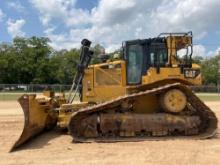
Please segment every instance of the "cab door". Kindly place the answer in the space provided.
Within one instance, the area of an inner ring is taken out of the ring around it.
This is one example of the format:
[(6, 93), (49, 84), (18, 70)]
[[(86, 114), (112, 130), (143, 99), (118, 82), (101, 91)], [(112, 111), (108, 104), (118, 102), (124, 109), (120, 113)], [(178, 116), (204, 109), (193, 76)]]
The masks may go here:
[(126, 51), (127, 71), (127, 84), (130, 85), (134, 85), (141, 84), (142, 77), (143, 59), (143, 46), (138, 44), (128, 44), (127, 47)]

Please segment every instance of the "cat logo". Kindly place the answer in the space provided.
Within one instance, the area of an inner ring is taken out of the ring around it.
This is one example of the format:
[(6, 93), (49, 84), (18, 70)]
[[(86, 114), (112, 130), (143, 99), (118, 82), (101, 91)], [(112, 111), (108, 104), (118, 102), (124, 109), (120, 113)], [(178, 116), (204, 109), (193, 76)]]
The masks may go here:
[(186, 69), (185, 68), (184, 73), (185, 78), (195, 78), (200, 74), (200, 70), (190, 69)]

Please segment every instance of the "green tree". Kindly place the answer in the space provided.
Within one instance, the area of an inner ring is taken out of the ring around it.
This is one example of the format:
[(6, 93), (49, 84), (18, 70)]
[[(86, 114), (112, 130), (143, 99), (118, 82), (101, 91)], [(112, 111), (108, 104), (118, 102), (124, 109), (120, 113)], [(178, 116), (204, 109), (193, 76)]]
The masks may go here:
[(202, 56), (194, 56), (196, 57), (192, 57), (192, 62), (200, 65), (204, 60)]
[(23, 38), (15, 38), (14, 41), (14, 46), (17, 52), (18, 52), (17, 57), (18, 59), (20, 56), (20, 60), (18, 62), (19, 67), (20, 65), (19, 84), (20, 82), (27, 83), (46, 83), (46, 82), (50, 83), (49, 72), (48, 66), (49, 58), (51, 53), (51, 49), (49, 45), (48, 46), (49, 39), (43, 37), (39, 38), (35, 37), (32, 37), (27, 39)]
[(18, 71), (17, 67), (18, 67), (17, 63), (18, 61), (16, 57), (17, 54), (15, 48), (14, 49), (13, 45), (3, 43), (3, 44), (0, 45), (0, 79), (1, 83), (16, 83), (16, 82), (18, 78)]
[(58, 83), (67, 84), (71, 84), (74, 76), (75, 75), (77, 66), (79, 61), (79, 57), (80, 51), (77, 49), (71, 49), (70, 51), (64, 50), (59, 51), (54, 53), (52, 57), (50, 62), (52, 71), (51, 70), (51, 74), (55, 77), (55, 81)]
[(36, 37), (26, 38), (20, 37), (16, 37), (13, 41), (12, 45), (10, 44), (1, 44), (0, 47), (0, 64), (2, 64), (0, 68), (1, 70), (1, 83), (37, 83), (41, 83), (50, 82), (48, 65), (49, 59), (51, 53), (51, 49), (49, 45), (48, 44), (49, 40), (50, 39), (41, 37), (41, 38)]
[(97, 44), (93, 47), (92, 48), (93, 52), (94, 52), (91, 62), (93, 64), (99, 63), (100, 59), (99, 61), (99, 57), (100, 55), (105, 53), (105, 51), (104, 47), (99, 44)]
[(219, 74), (220, 66), (220, 55), (218, 55), (209, 59), (204, 60), (201, 65), (202, 69), (203, 78), (204, 82), (204, 84), (218, 84), (216, 83), (220, 82), (220, 72)]

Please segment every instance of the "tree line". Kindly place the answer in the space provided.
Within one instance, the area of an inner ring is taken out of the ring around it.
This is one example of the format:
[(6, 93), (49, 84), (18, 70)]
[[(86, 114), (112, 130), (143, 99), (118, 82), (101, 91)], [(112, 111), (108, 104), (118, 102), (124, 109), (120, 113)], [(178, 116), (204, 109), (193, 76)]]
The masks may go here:
[(205, 58), (199, 56), (193, 57), (193, 61), (201, 66), (201, 68), (203, 83), (205, 85), (220, 85), (220, 53), (215, 56), (210, 58), (203, 59)]
[[(51, 47), (49, 46), (50, 38), (40, 37), (32, 37), (30, 38), (16, 37), (11, 44), (5, 43), (0, 43), (0, 84), (71, 84), (76, 70), (79, 59), (80, 50), (78, 49), (64, 50), (56, 51)], [(95, 54), (99, 54), (102, 47), (99, 45), (95, 45), (93, 49), (95, 49)]]
[[(80, 49), (63, 50), (57, 51), (49, 46), (50, 38), (40, 37), (30, 37), (32, 38), (15, 37), (12, 43), (0, 43), (0, 84), (71, 84), (74, 75), (76, 71), (77, 66), (79, 59)], [(193, 58), (194, 62), (200, 64), (202, 68), (203, 78), (205, 84), (217, 84), (218, 80), (220, 83), (220, 61), (220, 55), (215, 56), (215, 57), (207, 59), (198, 56)], [(94, 57), (92, 63), (97, 62), (97, 56), (103, 51), (103, 47), (98, 44), (92, 48), (94, 51)]]

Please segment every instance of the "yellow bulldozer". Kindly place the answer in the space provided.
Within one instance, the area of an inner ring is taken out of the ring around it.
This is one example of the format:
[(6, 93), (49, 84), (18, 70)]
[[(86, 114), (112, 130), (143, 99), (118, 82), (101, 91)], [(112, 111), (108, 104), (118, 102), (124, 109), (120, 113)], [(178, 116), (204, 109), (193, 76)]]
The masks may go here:
[[(52, 91), (44, 91), (43, 95), (39, 96), (34, 94), (25, 95), (21, 96), (18, 100), (24, 112), (25, 119), (23, 132), (18, 140), (14, 145), (11, 150), (12, 151), (18, 148), (23, 144), (39, 134), (55, 127), (66, 129), (75, 142), (105, 142), (128, 141), (155, 140), (173, 137), (191, 139), (203, 139), (213, 137), (217, 128), (217, 119), (215, 115), (191, 90), (189, 86), (196, 85), (200, 85), (202, 81), (200, 66), (192, 62), (193, 45), (192, 40), (192, 32), (185, 33), (163, 33), (154, 38), (133, 40), (123, 42), (121, 51), (120, 58), (109, 60), (103, 57), (100, 63), (89, 65), (94, 53), (90, 48), (91, 42), (86, 39), (82, 40), (80, 59), (75, 77), (68, 97), (61, 95), (57, 95)], [(178, 55), (180, 51), (182, 56)]]

